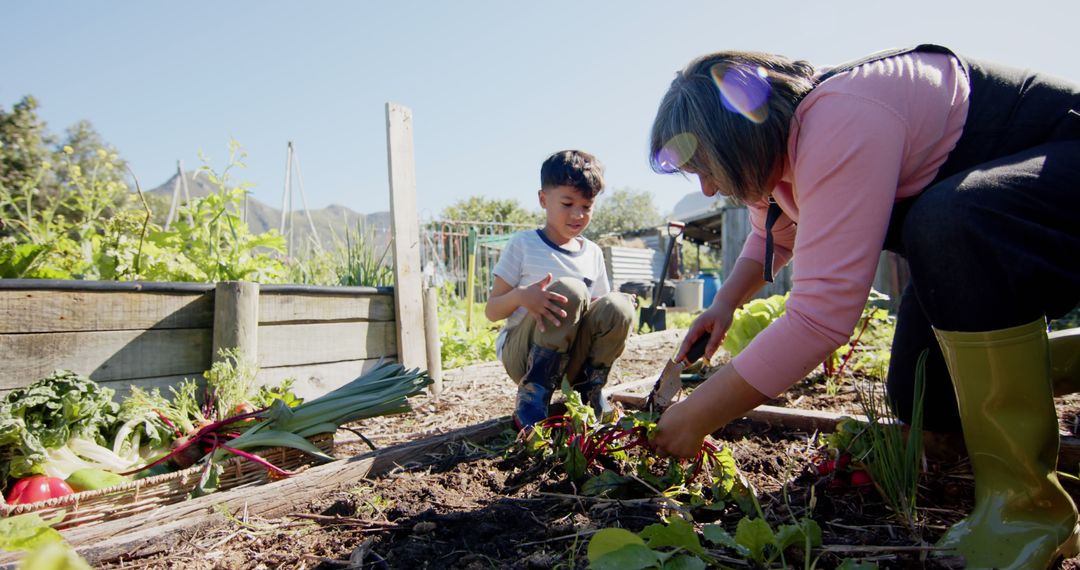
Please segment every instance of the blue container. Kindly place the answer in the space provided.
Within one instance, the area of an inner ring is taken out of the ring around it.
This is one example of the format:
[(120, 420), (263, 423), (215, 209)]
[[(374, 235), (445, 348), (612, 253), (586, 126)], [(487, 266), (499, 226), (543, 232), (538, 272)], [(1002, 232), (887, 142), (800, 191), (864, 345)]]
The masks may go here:
[(703, 280), (703, 292), (702, 297), (704, 308), (708, 308), (712, 303), (721, 283), (719, 276), (715, 273), (709, 272), (702, 272), (697, 275), (697, 278)]

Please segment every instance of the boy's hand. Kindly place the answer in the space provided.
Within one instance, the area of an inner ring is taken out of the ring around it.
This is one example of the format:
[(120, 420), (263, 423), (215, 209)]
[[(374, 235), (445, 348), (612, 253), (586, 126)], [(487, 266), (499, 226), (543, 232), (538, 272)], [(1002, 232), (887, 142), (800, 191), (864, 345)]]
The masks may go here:
[(541, 332), (545, 332), (544, 319), (548, 320), (557, 328), (560, 324), (560, 318), (564, 318), (568, 315), (565, 310), (559, 307), (556, 303), (565, 305), (569, 300), (561, 294), (545, 290), (553, 278), (550, 272), (543, 279), (520, 289), (521, 304), (535, 320), (538, 328)]

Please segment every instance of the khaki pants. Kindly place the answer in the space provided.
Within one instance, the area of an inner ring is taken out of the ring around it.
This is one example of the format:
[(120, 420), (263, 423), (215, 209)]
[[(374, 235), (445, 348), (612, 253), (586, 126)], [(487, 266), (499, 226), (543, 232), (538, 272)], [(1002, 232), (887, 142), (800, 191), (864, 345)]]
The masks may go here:
[(571, 278), (560, 278), (552, 282), (546, 290), (566, 296), (569, 302), (561, 307), (568, 313), (557, 328), (547, 321), (544, 333), (538, 330), (535, 319), (530, 315), (508, 332), (502, 352), (502, 361), (508, 374), (517, 383), (526, 373), (528, 356), (532, 346), (537, 345), (562, 353), (570, 353), (566, 371), (567, 376), (573, 384), (587, 361), (597, 368), (610, 367), (622, 353), (634, 319), (634, 307), (630, 295), (614, 292), (593, 300), (589, 298), (588, 289), (582, 281)]

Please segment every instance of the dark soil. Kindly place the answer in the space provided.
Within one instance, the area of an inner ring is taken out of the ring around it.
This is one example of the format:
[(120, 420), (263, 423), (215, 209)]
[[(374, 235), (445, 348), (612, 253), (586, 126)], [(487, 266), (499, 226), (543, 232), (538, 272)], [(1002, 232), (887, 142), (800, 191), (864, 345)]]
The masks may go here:
[[(150, 559), (119, 560), (103, 565), (110, 568), (390, 568), (399, 569), (428, 568), (587, 568), (587, 545), (595, 530), (617, 526), (636, 532), (670, 514), (669, 503), (655, 496), (625, 502), (582, 496), (560, 468), (516, 452), (510, 431), (492, 441), (455, 444), (373, 480), (358, 480), (310, 503), (303, 511), (277, 519), (225, 520), (175, 541), (170, 551)], [(818, 477), (811, 467), (820, 448), (815, 434), (772, 428), (741, 419), (714, 435), (718, 443), (731, 448), (739, 470), (756, 491), (763, 512), (772, 527), (806, 516), (816, 520), (823, 532), (823, 548), (813, 550), (807, 558), (819, 568), (835, 568), (845, 559), (877, 564), (881, 568), (960, 568), (959, 561), (932, 555), (934, 541), (973, 507), (972, 476), (964, 461), (927, 461), (919, 492), (919, 525), (910, 531), (892, 514), (873, 487), (832, 489), (829, 478)], [(380, 446), (445, 432), (509, 413), (514, 392), (508, 379), (487, 381), (500, 375), (496, 364), (448, 372), (440, 400), (419, 400), (416, 413), (354, 425)], [(614, 383), (655, 377), (679, 336), (669, 330), (632, 343), (614, 374)], [(773, 405), (861, 414), (855, 391), (847, 385), (831, 396), (819, 380), (811, 376)], [(744, 513), (733, 504), (718, 512), (695, 514), (695, 522), (722, 523), (732, 534)], [(1070, 435), (1076, 419), (1076, 400), (1058, 400), (1063, 432)], [(710, 551), (728, 567), (754, 567), (751, 563), (716, 545)], [(343, 441), (338, 455), (347, 456), (367, 450), (360, 442)], [(790, 551), (785, 566), (808, 567), (801, 553)], [(1065, 567), (1076, 568), (1074, 561), (1065, 561)], [(1069, 488), (1079, 500), (1078, 488)]]

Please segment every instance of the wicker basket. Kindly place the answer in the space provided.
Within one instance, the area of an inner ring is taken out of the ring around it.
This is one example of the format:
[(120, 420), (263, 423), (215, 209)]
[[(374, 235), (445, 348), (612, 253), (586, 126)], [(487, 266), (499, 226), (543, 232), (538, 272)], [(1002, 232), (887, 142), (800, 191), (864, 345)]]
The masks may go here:
[[(180, 471), (145, 478), (98, 490), (86, 491), (29, 504), (10, 505), (0, 502), (0, 518), (34, 512), (46, 520), (52, 519), (52, 527), (59, 529), (88, 525), (122, 518), (186, 500), (197, 485), (203, 472), (201, 464)], [(234, 457), (223, 463), (224, 469), (219, 479), (219, 491), (249, 484), (263, 483), (271, 478), (265, 468), (255, 463), (239, 457)], [(291, 471), (308, 467), (316, 463), (317, 459), (299, 450), (285, 447), (279, 447), (254, 452), (279, 467)], [(314, 445), (328, 454), (333, 453), (334, 439), (332, 432), (308, 438)]]

